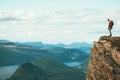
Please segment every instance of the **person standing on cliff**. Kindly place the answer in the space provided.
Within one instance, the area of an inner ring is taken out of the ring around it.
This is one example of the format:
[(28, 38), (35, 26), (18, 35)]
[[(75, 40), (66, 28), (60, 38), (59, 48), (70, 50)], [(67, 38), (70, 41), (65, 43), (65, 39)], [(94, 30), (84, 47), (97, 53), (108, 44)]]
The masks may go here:
[(108, 29), (110, 34), (109, 37), (113, 36), (112, 35), (111, 29), (113, 28), (114, 22), (112, 20), (108, 19), (109, 24), (108, 25)]

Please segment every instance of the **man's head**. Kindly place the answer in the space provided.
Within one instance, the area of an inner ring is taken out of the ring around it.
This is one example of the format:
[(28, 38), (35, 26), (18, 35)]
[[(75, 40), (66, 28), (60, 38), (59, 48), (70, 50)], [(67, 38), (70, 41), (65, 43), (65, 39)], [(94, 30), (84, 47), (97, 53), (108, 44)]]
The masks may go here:
[(110, 21), (110, 19), (106, 19), (109, 21)]

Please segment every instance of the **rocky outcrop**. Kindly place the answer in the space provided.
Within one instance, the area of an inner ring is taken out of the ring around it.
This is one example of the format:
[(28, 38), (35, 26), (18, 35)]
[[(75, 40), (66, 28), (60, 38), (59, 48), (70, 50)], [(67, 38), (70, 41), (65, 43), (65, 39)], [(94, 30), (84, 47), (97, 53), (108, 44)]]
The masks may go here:
[(86, 76), (86, 80), (120, 80), (120, 37), (111, 37), (103, 36), (96, 42), (95, 40), (93, 48), (91, 50), (91, 54), (92, 54), (91, 58), (89, 62), (87, 75)]

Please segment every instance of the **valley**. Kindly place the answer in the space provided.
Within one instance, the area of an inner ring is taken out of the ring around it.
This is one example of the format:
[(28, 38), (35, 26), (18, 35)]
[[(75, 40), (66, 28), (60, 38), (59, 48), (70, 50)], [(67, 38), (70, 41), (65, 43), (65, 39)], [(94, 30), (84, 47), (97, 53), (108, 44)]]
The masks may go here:
[[(0, 73), (1, 78), (0, 80), (4, 80), (6, 78), (10, 78), (10, 76), (14, 74), (11, 74), (14, 73), (16, 70), (18, 66), (15, 66), (15, 68), (11, 68), (15, 65), (20, 65), (27, 62), (31, 62), (32, 63), (34, 61), (39, 59), (40, 58), (46, 58), (44, 59), (43, 60), (43, 61), (47, 58), (49, 58), (51, 60), (55, 61), (54, 60), (58, 62), (57, 64), (59, 64), (60, 61), (60, 64), (68, 66), (72, 68), (75, 68), (80, 70), (80, 73), (78, 74), (84, 73), (84, 77), (85, 77), (86, 67), (88, 66), (83, 66), (81, 65), (86, 65), (87, 62), (84, 61), (87, 61), (89, 59), (90, 55), (89, 50), (90, 48), (87, 44), (86, 48), (85, 46), (81, 47), (81, 45), (77, 47), (71, 47), (67, 45), (62, 46), (58, 45), (48, 44), (44, 44), (36, 42), (30, 43), (20, 43), (5, 41), (0, 41), (0, 63), (1, 69), (3, 68), (2, 72), (4, 72), (5, 73)], [(9, 71), (10, 68), (12, 72), (10, 73), (7, 73), (6, 69), (7, 70)], [(48, 59), (45, 63), (50, 63), (49, 62)], [(48, 71), (45, 68), (44, 72)], [(54, 62), (52, 63), (54, 66)], [(61, 69), (62, 68), (58, 69), (61, 70)], [(47, 73), (50, 74), (52, 73)], [(14, 79), (9, 79), (12, 80)], [(44, 64), (46, 65), (48, 64)], [(6, 67), (7, 66), (9, 67)]]

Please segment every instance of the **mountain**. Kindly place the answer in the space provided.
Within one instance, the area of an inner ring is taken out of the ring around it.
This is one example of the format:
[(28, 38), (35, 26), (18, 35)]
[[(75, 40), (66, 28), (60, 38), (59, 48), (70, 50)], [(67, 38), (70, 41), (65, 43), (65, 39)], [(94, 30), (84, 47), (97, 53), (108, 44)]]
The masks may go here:
[(85, 52), (89, 54), (92, 52), (90, 51), (92, 47), (80, 47), (76, 48), (72, 48), (78, 50)]
[(53, 58), (57, 60), (65, 63), (66, 62), (79, 62), (83, 61), (90, 56), (89, 54), (83, 51), (75, 49), (64, 48), (62, 47), (48, 46), (49, 47), (45, 47), (44, 49), (49, 51), (50, 52), (54, 54), (52, 55), (56, 55), (56, 58)]
[(85, 73), (81, 70), (70, 67), (67, 66), (62, 63), (52, 59), (48, 58), (40, 58), (36, 60), (32, 63), (35, 65), (45, 71), (49, 76), (49, 80), (85, 80)]
[(67, 45), (61, 43), (57, 43), (59, 44), (56, 44), (56, 46), (61, 47), (66, 47)]
[(75, 42), (67, 45), (63, 44), (58, 43), (60, 44), (56, 44), (56, 46), (67, 48), (73, 48), (86, 47), (91, 47), (93, 46), (89, 43), (85, 42)]
[(0, 44), (7, 45), (15, 45), (15, 43), (13, 42), (11, 42), (7, 40), (0, 40)]
[(24, 42), (26, 43), (22, 43), (20, 44), (27, 45), (41, 48), (52, 48), (50, 47), (54, 48), (52, 47), (56, 48), (55, 47), (58, 49), (57, 47), (62, 48), (72, 49), (76, 49), (82, 51), (86, 51), (84, 52), (90, 53), (90, 49), (92, 46), (92, 44), (85, 42), (75, 42), (68, 45), (60, 43), (56, 44), (44, 44), (41, 42)]
[(6, 80), (48, 80), (48, 76), (47, 75), (44, 71), (30, 63), (31, 62), (25, 62), (27, 63), (23, 63), (16, 71), (9, 79)]
[(102, 36), (98, 41), (94, 42), (94, 45), (91, 51), (92, 56), (91, 57), (90, 62), (89, 60), (88, 70), (86, 78), (88, 80), (120, 80), (120, 37), (114, 37)]
[(47, 46), (41, 49), (49, 50), (47, 51), (55, 53), (60, 53), (64, 51), (65, 50), (67, 49), (63, 47), (53, 46)]
[(91, 55), (86, 52), (81, 50), (68, 48), (60, 47), (52, 45), (45, 46), (43, 47), (39, 47), (35, 46), (22, 43), (6, 41), (7, 40), (1, 40), (0, 43), (0, 66), (18, 65), (26, 61), (31, 61), (36, 59), (40, 57), (46, 57), (54, 59), (63, 63), (72, 62), (81, 62), (87, 59), (87, 58)]
[(91, 47), (91, 44), (89, 44), (85, 42), (74, 42), (76, 43), (72, 43), (67, 47), (73, 48), (86, 47)]
[(26, 60), (32, 60), (31, 55), (23, 54), (23, 52), (22, 51), (18, 51), (14, 45), (9, 45), (7, 44), (6, 46), (6, 42), (3, 46), (3, 44), (0, 44), (0, 66), (3, 66), (14, 65), (22, 63)]
[(71, 67), (69, 67), (60, 62), (57, 61), (49, 58), (40, 58), (32, 62), (32, 64), (28, 62), (27, 63), (23, 63), (16, 71), (8, 80), (85, 80), (85, 74), (82, 70), (73, 68)]
[(69, 48), (73, 48), (86, 47), (91, 47), (93, 46), (89, 43), (85, 42), (75, 42), (67, 45), (65, 44), (60, 43), (56, 44), (44, 44), (41, 42), (27, 42), (23, 43), (20, 44), (23, 44), (33, 46), (40, 47), (40, 48), (44, 47), (42, 48), (47, 47), (58, 47)]
[(60, 57), (61, 57), (62, 61), (71, 62), (81, 62), (87, 59), (90, 55), (85, 52), (73, 49), (67, 49), (65, 50), (61, 53), (59, 53)]
[(45, 50), (38, 48), (26, 45), (14, 45), (16, 44), (11, 42), (9, 43), (0, 43), (0, 66), (3, 66), (16, 65), (20, 64), (26, 61), (31, 61), (37, 58), (42, 56), (46, 56), (46, 57), (50, 55), (51, 53), (46, 50)]
[(90, 53), (90, 50), (92, 46), (92, 44), (84, 42), (75, 42), (73, 43), (69, 44), (71, 45), (58, 44), (56, 46), (65, 48), (70, 49), (74, 49), (82, 51), (88, 53)]
[(75, 67), (79, 69), (81, 69), (86, 73), (87, 73), (88, 67), (88, 65), (90, 58), (85, 59), (87, 60), (82, 61), (80, 65), (76, 66)]
[(0, 40), (0, 43), (7, 43), (11, 41), (5, 40)]
[(6, 80), (85, 80), (85, 74), (82, 70), (78, 69), (77, 69), (70, 67), (67, 66), (62, 63), (52, 59), (46, 58), (40, 58), (32, 62), (32, 64), (29, 62), (23, 63), (10, 78)]
[(46, 46), (41, 42), (26, 42), (22, 44), (33, 46), (38, 47), (41, 47), (39, 48)]

